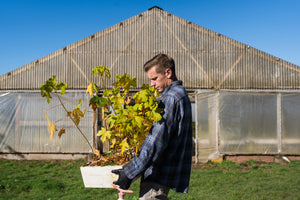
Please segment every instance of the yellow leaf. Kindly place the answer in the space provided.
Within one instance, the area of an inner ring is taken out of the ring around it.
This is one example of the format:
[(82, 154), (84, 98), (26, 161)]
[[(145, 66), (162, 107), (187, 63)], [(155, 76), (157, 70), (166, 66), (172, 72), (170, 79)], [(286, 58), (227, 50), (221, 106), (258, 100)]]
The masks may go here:
[(222, 157), (218, 157), (220, 158), (211, 159), (211, 162), (217, 163), (221, 163), (223, 160), (223, 158)]
[(48, 126), (50, 126), (49, 118), (48, 117), (45, 110), (44, 109), (44, 113), (46, 118), (48, 122)]
[(161, 114), (156, 112), (152, 112), (153, 114), (153, 120), (157, 122), (161, 120), (162, 118)]
[(102, 127), (100, 131), (98, 131), (97, 136), (101, 136), (101, 140), (104, 142), (110, 139), (111, 135), (111, 131), (107, 131), (106, 129)]
[(65, 132), (65, 128), (63, 128), (65, 127), (61, 128), (58, 134), (58, 137), (61, 138), (62, 134), (66, 133)]
[(116, 142), (116, 138), (112, 138), (110, 141), (111, 143), (110, 147), (113, 148)]
[(56, 131), (57, 131), (57, 129), (55, 125), (53, 124), (55, 123), (50, 123), (48, 129), (48, 133), (49, 131), (51, 142), (53, 138), (53, 132)]
[(123, 151), (124, 152), (126, 148), (129, 148), (129, 146), (127, 142), (127, 138), (125, 139), (120, 143), (121, 148), (121, 152), (123, 155)]
[[(84, 113), (80, 110), (81, 109), (77, 107), (77, 108), (74, 109), (71, 113), (73, 120), (76, 126), (78, 126), (79, 123), (81, 118), (84, 117), (84, 114), (86, 111)], [(70, 113), (67, 113), (68, 117)]]
[(44, 109), (44, 113), (48, 122), (48, 131), (50, 136), (51, 142), (53, 138), (53, 132), (56, 131), (57, 131), (57, 129), (55, 125), (53, 124), (55, 123), (50, 123), (50, 122), (45, 110)]
[(123, 106), (121, 105), (125, 105), (123, 104), (125, 103), (123, 97), (119, 95), (117, 95), (111, 98), (111, 102), (114, 104), (115, 108), (119, 108)]
[(159, 97), (159, 92), (156, 88), (154, 92), (154, 97), (157, 97), (155, 98)]
[(89, 93), (91, 97), (93, 94), (93, 85), (94, 84), (90, 83), (87, 88), (86, 93)]
[(81, 104), (81, 100), (80, 98), (79, 103), (77, 107), (78, 108), (80, 108)]

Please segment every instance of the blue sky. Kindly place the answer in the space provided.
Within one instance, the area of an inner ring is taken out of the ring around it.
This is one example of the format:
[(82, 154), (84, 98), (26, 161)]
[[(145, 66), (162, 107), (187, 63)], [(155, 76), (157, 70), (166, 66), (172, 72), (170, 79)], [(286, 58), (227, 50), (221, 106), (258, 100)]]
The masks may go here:
[(0, 75), (4, 74), (51, 53), (86, 37), (127, 19), (144, 11), (156, 5), (168, 12), (202, 26), (280, 58), (287, 61), (300, 66), (300, 0), (171, 0), (83, 0), (0, 0)]

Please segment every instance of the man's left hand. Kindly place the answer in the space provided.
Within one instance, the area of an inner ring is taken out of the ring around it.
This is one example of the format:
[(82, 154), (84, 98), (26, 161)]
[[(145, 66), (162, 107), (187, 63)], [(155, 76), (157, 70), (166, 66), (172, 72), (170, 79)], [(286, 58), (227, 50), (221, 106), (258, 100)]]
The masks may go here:
[(113, 182), (113, 184), (117, 185), (122, 189), (126, 190), (130, 187), (132, 180), (133, 179), (129, 179), (125, 174), (124, 170), (122, 169), (118, 169), (110, 171), (115, 174), (119, 175), (119, 177), (117, 181)]

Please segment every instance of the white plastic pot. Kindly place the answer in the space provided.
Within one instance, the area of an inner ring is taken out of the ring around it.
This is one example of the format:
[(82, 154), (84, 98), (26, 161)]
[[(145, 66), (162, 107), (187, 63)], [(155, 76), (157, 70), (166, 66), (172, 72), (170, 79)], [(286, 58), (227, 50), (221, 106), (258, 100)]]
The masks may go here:
[(119, 165), (115, 166), (103, 166), (105, 167), (97, 166), (90, 166), (80, 167), (81, 172), (85, 188), (112, 188), (112, 186), (113, 182), (117, 180), (119, 176), (110, 172), (115, 169), (120, 169), (123, 167)]

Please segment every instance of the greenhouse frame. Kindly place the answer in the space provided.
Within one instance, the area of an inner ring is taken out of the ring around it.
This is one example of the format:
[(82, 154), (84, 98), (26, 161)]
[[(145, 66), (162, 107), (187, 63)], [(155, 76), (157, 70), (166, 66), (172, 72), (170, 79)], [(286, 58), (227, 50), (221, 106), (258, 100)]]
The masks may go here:
[[(39, 88), (49, 78), (56, 74), (58, 80), (67, 83), (68, 87), (63, 99), (68, 109), (76, 107), (80, 98), (82, 102), (81, 107), (88, 110), (78, 126), (87, 134), (90, 141), (97, 145), (95, 134), (101, 123), (100, 117), (94, 124), (94, 114), (89, 105), (89, 97), (86, 93), (86, 89), (89, 83), (94, 82), (100, 85), (100, 80), (92, 74), (93, 67), (101, 65), (107, 66), (112, 71), (112, 78), (104, 83), (111, 88), (116, 75), (126, 73), (136, 77), (138, 87), (133, 89), (138, 91), (143, 83), (150, 83), (143, 69), (143, 64), (158, 53), (166, 53), (175, 59), (177, 75), (187, 89), (194, 107), (195, 133), (194, 137), (195, 153), (195, 162), (204, 162), (225, 155), (300, 155), (300, 122), (300, 67), (264, 52), (169, 13), (158, 7), (153, 7), (148, 10), (110, 27), (100, 31), (8, 73), (0, 76), (0, 155), (4, 158), (38, 159), (47, 158), (77, 158), (87, 155), (90, 151), (88, 146), (61, 108), (57, 99), (53, 97), (50, 105), (41, 97)], [(66, 133), (59, 139), (56, 134), (51, 141), (48, 131), (48, 123), (45, 112), (50, 120), (56, 123), (58, 129), (65, 127)]]

